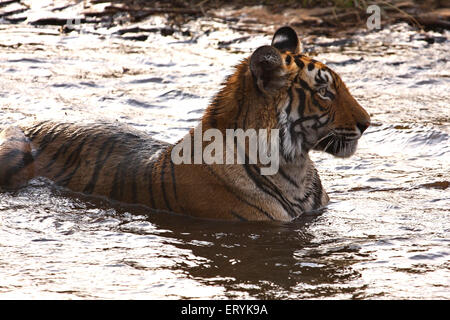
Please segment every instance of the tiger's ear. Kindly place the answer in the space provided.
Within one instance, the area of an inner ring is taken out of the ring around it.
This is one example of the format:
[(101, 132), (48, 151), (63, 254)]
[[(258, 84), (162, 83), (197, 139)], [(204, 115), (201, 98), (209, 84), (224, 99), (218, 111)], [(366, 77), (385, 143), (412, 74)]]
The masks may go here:
[(263, 92), (265, 92), (280, 89), (285, 83), (285, 81), (282, 58), (279, 51), (275, 48), (271, 46), (261, 46), (252, 55), (250, 59), (250, 69), (258, 87)]
[(290, 27), (286, 26), (280, 28), (276, 31), (272, 40), (272, 46), (276, 47), (279, 51), (289, 51), (295, 54), (300, 53), (301, 49), (300, 42), (297, 34), (295, 30)]

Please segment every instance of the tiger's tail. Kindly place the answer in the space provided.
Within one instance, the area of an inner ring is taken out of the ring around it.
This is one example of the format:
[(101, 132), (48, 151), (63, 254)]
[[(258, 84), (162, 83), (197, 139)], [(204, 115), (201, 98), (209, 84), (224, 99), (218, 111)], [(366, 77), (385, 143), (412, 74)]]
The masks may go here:
[(27, 183), (30, 179), (34, 177), (34, 161), (31, 149), (31, 145), (29, 140), (20, 128), (12, 126), (7, 128), (0, 132), (0, 190), (7, 190), (19, 188)]

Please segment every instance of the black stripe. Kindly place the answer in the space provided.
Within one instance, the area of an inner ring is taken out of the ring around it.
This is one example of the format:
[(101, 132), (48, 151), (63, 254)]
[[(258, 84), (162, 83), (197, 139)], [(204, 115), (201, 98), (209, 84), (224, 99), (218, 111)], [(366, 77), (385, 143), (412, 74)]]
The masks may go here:
[(335, 119), (335, 111), (331, 113), (330, 112), (330, 117), (329, 121), (333, 123)]
[(247, 219), (238, 214), (232, 210), (231, 209), (230, 214), (238, 219), (238, 220), (243, 221), (248, 221)]
[(299, 56), (295, 56), (294, 60), (297, 65), (299, 69), (303, 69), (305, 66), (304, 62), (300, 60), (300, 57)]
[(273, 193), (273, 195), (272, 196), (276, 198), (291, 217), (295, 217), (295, 211), (293, 208), (294, 204), (286, 198), (281, 190), (266, 176), (260, 174), (260, 170), (257, 166), (253, 166), (258, 169), (257, 172), (262, 181), (263, 179), (265, 184)]
[[(100, 172), (103, 168), (105, 163), (108, 159), (112, 152), (117, 141), (115, 137), (111, 137), (106, 143), (104, 143), (102, 147), (98, 153), (97, 156), (95, 163), (94, 171), (89, 182), (88, 183), (85, 187), (83, 191), (85, 193), (91, 193), (94, 191), (99, 175)], [(109, 148), (110, 149), (106, 150), (108, 146)]]
[(315, 67), (314, 63), (312, 62), (310, 62), (307, 67), (308, 69), (308, 71), (312, 71)]
[(149, 197), (151, 202), (152, 208), (156, 208), (155, 201), (153, 193), (153, 184), (152, 186), (153, 180), (153, 173), (154, 163), (149, 163), (146, 170), (149, 182), (148, 190), (149, 192)]
[(139, 169), (138, 161), (134, 161), (138, 159), (133, 159), (134, 152), (131, 150), (138, 150), (142, 149), (142, 142), (141, 138), (132, 133), (129, 132), (124, 134), (124, 136), (122, 140), (126, 140), (130, 147), (131, 151), (128, 151), (122, 158), (118, 166), (116, 167), (117, 171), (116, 171), (112, 186), (111, 194), (121, 200), (124, 198), (125, 187), (128, 187), (127, 175), (129, 166), (131, 163), (132, 167), (130, 171), (131, 185), (131, 201), (136, 204), (137, 200), (137, 183), (136, 176)]
[(317, 117), (316, 121), (312, 126), (313, 129), (317, 129), (322, 127), (328, 124), (330, 119), (330, 117), (328, 117), (326, 121), (323, 123), (320, 122), (320, 119), (325, 116), (329, 114), (329, 112), (325, 112)]
[(299, 187), (296, 181), (294, 181), (287, 173), (286, 174), (282, 168), (279, 168), (279, 171), (280, 175), (290, 183), (296, 187), (296, 188), (300, 188)]
[(63, 123), (59, 123), (54, 126), (48, 131), (45, 134), (39, 142), (39, 145), (46, 144), (48, 144), (52, 142), (62, 134), (70, 125)]
[(299, 116), (300, 118), (304, 117), (304, 112), (306, 104), (306, 95), (303, 89), (301, 88), (297, 88), (296, 90), (298, 94), (299, 102), (297, 107), (298, 109)]
[(160, 183), (161, 181), (161, 186), (163, 197), (165, 204), (169, 211), (173, 211), (168, 200), (165, 188), (164, 176), (165, 172), (166, 165), (167, 153), (164, 152), (163, 159), (162, 158), (161, 176)]
[(299, 83), (302, 88), (311, 91), (311, 89), (307, 82), (302, 79), (299, 79)]
[[(82, 159), (80, 155), (84, 144), (88, 140), (89, 136), (86, 136), (76, 150), (74, 150), (66, 161), (66, 163), (62, 170), (54, 177), (58, 177), (65, 173), (67, 169), (73, 166), (75, 166), (73, 170), (63, 178), (57, 181), (57, 185), (58, 184), (62, 186), (67, 186), (71, 181), (71, 180), (75, 175), (81, 166), (82, 162)], [(86, 154), (89, 154), (94, 144), (92, 143), (87, 146)], [(95, 135), (91, 142), (95, 141), (97, 137)], [(65, 165), (71, 161), (70, 165), (69, 166)], [(73, 158), (72, 160), (70, 159)]]
[(329, 68), (330, 74), (331, 74), (333, 79), (333, 83), (335, 87), (336, 92), (339, 88), (340, 88), (341, 84), (342, 81), (338, 81), (340, 80), (339, 76), (330, 69)]
[[(257, 172), (254, 172), (256, 181), (254, 179), (255, 184), (259, 187), (265, 192), (279, 202), (284, 209), (291, 217), (295, 217), (294, 210), (290, 201), (286, 199), (282, 192), (273, 182), (269, 180), (269, 178), (260, 174), (258, 167), (254, 166), (252, 168), (257, 168)], [(258, 184), (256, 180), (258, 180), (260, 184)]]
[[(87, 140), (89, 140), (89, 136), (87, 136), (83, 138), (83, 139), (75, 150), (71, 152), (71, 153), (67, 158), (65, 163), (64, 164), (62, 169), (55, 176), (54, 174), (54, 179), (56, 180), (65, 173), (67, 169), (73, 166), (78, 161), (77, 167), (70, 174), (60, 181), (57, 182), (58, 184), (63, 183), (60, 185), (67, 185), (63, 182), (68, 179), (67, 178), (71, 179), (73, 175), (81, 164), (81, 160), (80, 155), (83, 147)], [(94, 139), (92, 140), (95, 140), (95, 136)]]
[(290, 65), (291, 61), (292, 61), (292, 57), (289, 55), (287, 55), (285, 59), (285, 63), (286, 65)]
[(290, 217), (295, 217), (293, 206), (283, 195), (280, 191), (267, 177), (262, 175), (258, 172), (255, 172), (251, 169), (255, 169), (259, 171), (259, 168), (253, 165), (244, 164), (243, 166), (246, 172), (249, 177), (260, 190), (265, 193), (277, 200), (288, 214)]
[(273, 216), (258, 206), (251, 203), (245, 199), (244, 199), (228, 186), (227, 182), (226, 182), (211, 169), (210, 166), (205, 166), (210, 173), (218, 180), (220, 181), (227, 191), (233, 195), (240, 201), (246, 204), (251, 207), (256, 209), (260, 212), (265, 216), (271, 220), (276, 220), (272, 217)]
[[(38, 143), (39, 145), (38, 151), (36, 152), (35, 157), (36, 158), (47, 148), (49, 144), (50, 144), (62, 134), (63, 134), (64, 130), (68, 128), (70, 125), (63, 123), (59, 123), (54, 126), (53, 126), (51, 130), (46, 133)], [(65, 127), (57, 132), (54, 132), (60, 127), (64, 125)]]
[(115, 186), (117, 187), (119, 194), (118, 192), (118, 197), (123, 200), (123, 196), (125, 191), (125, 185), (126, 181), (125, 180), (127, 176), (127, 172), (128, 166), (130, 163), (131, 162), (126, 160), (128, 160), (126, 156), (125, 155), (124, 161), (125, 159), (125, 165), (120, 166), (119, 177), (118, 185)]
[(328, 79), (323, 75), (322, 74), (322, 70), (320, 69), (318, 69), (318, 71), (315, 77), (315, 81), (320, 84), (323, 84), (328, 83)]
[(4, 156), (1, 157), (5, 158), (1, 160), (6, 160), (7, 164), (20, 154), (24, 152), (23, 151), (19, 149), (14, 149), (2, 155)]
[(314, 94), (316, 92), (311, 92), (310, 96), (311, 98), (312, 103), (317, 107), (321, 110), (319, 111), (324, 111), (327, 109), (325, 108), (315, 99)]
[[(94, 138), (89, 142), (94, 142), (96, 139), (97, 135), (92, 135), (94, 134), (88, 131), (93, 131), (96, 127), (100, 127), (103, 125), (99, 124), (99, 125), (95, 125), (91, 128), (90, 129), (92, 130), (87, 129), (84, 133), (84, 137), (80, 142), (75, 150), (73, 150), (67, 158), (63, 166), (63, 170), (62, 170), (56, 175), (53, 177), (57, 178), (63, 174), (66, 170), (68, 168), (74, 165), (77, 160), (78, 159), (84, 145), (89, 138), (93, 136)], [(92, 145), (91, 143), (88, 148), (91, 149)]]
[(209, 118), (209, 123), (210, 127), (215, 128), (217, 127), (216, 110), (216, 105), (214, 104), (210, 110), (208, 120)]
[(34, 160), (33, 156), (32, 156), (31, 152), (25, 152), (23, 156), (23, 162), (24, 166), (26, 166), (32, 163)]
[(176, 181), (174, 169), (174, 164), (171, 159), (169, 159), (171, 175), (173, 187), (173, 191), (174, 197), (176, 201), (178, 200), (176, 186)]
[(285, 126), (283, 126), (280, 131), (280, 142), (281, 140), (280, 147), (280, 151), (284, 158), (287, 160), (286, 157), (284, 147), (286, 136), (286, 130)]
[(311, 198), (309, 197), (313, 196), (315, 187), (314, 186), (314, 182), (311, 184), (310, 184), (308, 189), (305, 188), (304, 194), (302, 198), (296, 197), (294, 199), (297, 203), (303, 207), (304, 207), (305, 202), (306, 202)]
[[(242, 128), (245, 129), (246, 127), (247, 118), (250, 107), (248, 103), (246, 105), (246, 112), (242, 122)], [(243, 84), (244, 87), (243, 94), (246, 95), (245, 87), (245, 83), (246, 79), (244, 75)], [(243, 101), (246, 99), (242, 98), (242, 106), (244, 106), (244, 105)], [(259, 89), (255, 82), (254, 85)], [(256, 77), (255, 76), (254, 81), (256, 81)]]
[(132, 175), (132, 181), (131, 190), (132, 198), (132, 202), (135, 203), (137, 202), (137, 182), (136, 177), (139, 167), (137, 164), (137, 162), (135, 162), (129, 161), (135, 164), (134, 165)]
[(128, 166), (128, 165), (132, 163), (129, 158), (125, 154), (124, 156), (116, 168), (116, 171), (112, 185), (112, 189), (110, 193), (110, 197), (119, 200), (123, 200), (124, 190), (125, 178)]
[(235, 118), (234, 124), (235, 123), (234, 129), (236, 130), (238, 126), (238, 120), (242, 111), (242, 103), (241, 101), (238, 105), (238, 112)]
[(293, 98), (292, 93), (292, 88), (291, 86), (288, 90), (289, 102), (288, 107), (286, 109), (286, 113), (288, 117), (289, 117), (289, 116), (291, 112)]
[(65, 154), (70, 147), (71, 146), (72, 146), (79, 137), (78, 133), (80, 129), (73, 131), (68, 141), (61, 146), (53, 155), (50, 161), (49, 162), (43, 170), (49, 170), (51, 166), (55, 163), (61, 154)]
[(304, 130), (302, 123), (309, 120), (314, 120), (317, 122), (318, 122), (318, 118), (320, 118), (320, 116), (314, 115), (310, 116), (306, 116), (302, 118), (300, 118), (293, 122), (290, 128), (290, 132), (292, 136), (298, 135), (302, 135), (305, 133), (301, 132), (297, 132), (294, 130), (297, 125), (300, 125), (303, 130)]
[(242, 129), (245, 130), (246, 126), (247, 118), (250, 107), (247, 103), (246, 108), (246, 112), (242, 122)]
[(30, 127), (25, 130), (24, 131), (25, 135), (31, 140), (32, 140), (39, 134), (42, 129), (42, 128), (46, 122), (39, 122)]
[(335, 96), (333, 93), (327, 90), (326, 95), (328, 97), (332, 100), (334, 100)]
[[(235, 118), (235, 129), (239, 128), (238, 127), (238, 121), (242, 111), (244, 98), (242, 97), (241, 97), (238, 102), (238, 110), (237, 114)], [(242, 80), (241, 89), (243, 93), (241, 94), (245, 95), (245, 93), (246, 87), (245, 89), (246, 80), (245, 75)]]

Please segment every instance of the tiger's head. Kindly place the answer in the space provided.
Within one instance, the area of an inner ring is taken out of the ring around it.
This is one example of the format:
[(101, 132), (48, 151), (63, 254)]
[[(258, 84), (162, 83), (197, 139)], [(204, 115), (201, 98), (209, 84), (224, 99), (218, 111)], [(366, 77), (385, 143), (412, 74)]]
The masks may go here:
[(325, 65), (301, 53), (301, 45), (296, 33), (291, 27), (282, 27), (276, 31), (270, 46), (262, 46), (253, 53), (249, 60), (249, 67), (253, 80), (259, 94), (272, 101), (276, 108), (277, 125), (280, 131), (280, 150), (282, 155), (287, 161), (291, 161), (303, 153), (312, 150), (324, 151), (338, 157), (350, 157), (356, 150), (358, 140), (370, 124), (370, 118), (368, 114), (350, 93), (338, 74)]

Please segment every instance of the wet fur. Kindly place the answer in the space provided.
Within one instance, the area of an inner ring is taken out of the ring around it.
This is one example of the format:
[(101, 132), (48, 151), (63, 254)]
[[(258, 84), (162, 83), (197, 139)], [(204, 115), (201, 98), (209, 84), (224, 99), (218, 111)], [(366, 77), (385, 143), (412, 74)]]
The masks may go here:
[[(0, 188), (7, 190), (24, 186), (32, 177), (43, 176), (53, 180), (56, 184), (78, 192), (103, 196), (123, 202), (143, 204), (153, 209), (190, 215), (203, 218), (235, 220), (292, 220), (305, 212), (325, 206), (329, 199), (321, 183), (318, 173), (308, 155), (311, 149), (322, 150), (338, 156), (350, 156), (356, 147), (357, 140), (369, 123), (369, 116), (350, 94), (338, 75), (324, 65), (301, 54), (298, 40), (293, 39), (291, 30), (281, 28), (271, 46), (260, 47), (250, 58), (244, 60), (227, 79), (207, 109), (201, 121), (203, 131), (213, 127), (225, 133), (225, 129), (278, 128), (281, 133), (281, 160), (279, 172), (272, 176), (260, 175), (260, 164), (228, 165), (181, 164), (175, 166), (170, 159), (173, 145), (153, 139), (145, 134), (122, 125), (107, 123), (78, 124), (46, 121), (6, 128), (0, 135)], [(316, 82), (328, 81), (330, 100), (317, 97)], [(193, 129), (185, 138), (192, 139)], [(284, 43), (276, 43), (279, 38)]]

